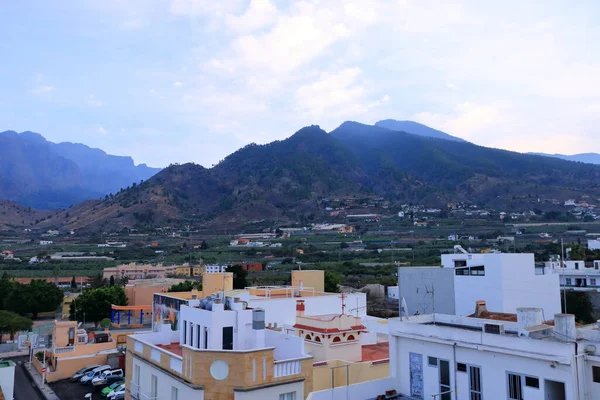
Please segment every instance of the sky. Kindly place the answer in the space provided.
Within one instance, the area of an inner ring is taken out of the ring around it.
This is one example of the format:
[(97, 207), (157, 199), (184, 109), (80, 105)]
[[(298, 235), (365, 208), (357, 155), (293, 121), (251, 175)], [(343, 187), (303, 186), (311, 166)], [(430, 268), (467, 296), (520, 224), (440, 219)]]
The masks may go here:
[(268, 0), (90, 0), (16, 1), (0, 0), (0, 130), (35, 131), (52, 141), (80, 142), (113, 154), (133, 156), (135, 162), (162, 167), (174, 163), (195, 162), (209, 167), (244, 145), (285, 139), (304, 126), (315, 124), (330, 132), (347, 119), (371, 124), (381, 119), (414, 120), (481, 145), (512, 150), (570, 154), (600, 151), (600, 5), (594, 1), (545, 1), (313, 0), (298, 1)]

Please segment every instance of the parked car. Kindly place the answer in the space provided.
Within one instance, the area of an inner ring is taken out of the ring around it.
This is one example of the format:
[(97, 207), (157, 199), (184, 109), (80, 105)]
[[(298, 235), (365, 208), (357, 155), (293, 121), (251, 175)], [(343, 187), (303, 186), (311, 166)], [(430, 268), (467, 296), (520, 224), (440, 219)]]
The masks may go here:
[(108, 365), (105, 365), (98, 367), (89, 372), (88, 374), (83, 376), (80, 381), (81, 384), (87, 385), (91, 384), (92, 380), (97, 377), (103, 372), (107, 370), (110, 370), (112, 367)]
[(92, 384), (94, 388), (97, 388), (106, 386), (123, 379), (124, 373), (122, 369), (118, 368), (119, 369), (114, 369), (106, 370), (92, 380)]
[(71, 379), (71, 381), (79, 381), (83, 376), (87, 374), (94, 369), (100, 366), (101, 365), (95, 364), (94, 365), (90, 365), (81, 369), (74, 374)]
[(118, 388), (120, 390), (115, 390), (112, 392), (107, 396), (107, 400), (123, 400), (125, 397), (125, 393), (126, 389), (124, 383), (122, 386)]
[[(122, 391), (124, 394), (125, 390), (125, 383), (121, 381), (122, 382), (116, 383), (105, 388), (101, 393), (101, 395), (108, 398), (108, 399), (112, 399), (113, 395)], [(107, 389), (112, 388), (109, 390)]]

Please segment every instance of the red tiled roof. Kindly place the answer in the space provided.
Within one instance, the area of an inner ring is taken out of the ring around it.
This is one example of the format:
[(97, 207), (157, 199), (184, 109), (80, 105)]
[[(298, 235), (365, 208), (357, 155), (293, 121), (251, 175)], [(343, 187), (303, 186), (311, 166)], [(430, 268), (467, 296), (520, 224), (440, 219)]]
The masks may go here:
[(325, 333), (337, 333), (341, 332), (362, 331), (366, 331), (366, 327), (363, 325), (352, 326), (351, 329), (345, 330), (341, 330), (337, 328), (330, 328), (326, 329), (300, 324), (295, 324), (293, 327), (297, 329), (300, 329), (312, 332)]
[(371, 345), (362, 345), (362, 362), (369, 361), (381, 361), (389, 359), (389, 342), (384, 342)]
[(173, 353), (179, 356), (182, 356), (182, 348), (179, 343), (173, 343), (166, 345), (160, 345), (162, 344), (155, 345), (158, 347)]

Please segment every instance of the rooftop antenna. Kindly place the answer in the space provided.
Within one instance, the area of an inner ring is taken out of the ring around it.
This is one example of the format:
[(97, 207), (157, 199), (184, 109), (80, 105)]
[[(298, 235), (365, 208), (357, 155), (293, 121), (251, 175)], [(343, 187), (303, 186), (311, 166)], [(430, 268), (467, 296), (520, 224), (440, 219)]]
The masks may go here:
[[(565, 268), (564, 261), (565, 256), (564, 245), (564, 238), (561, 238), (561, 268)], [(567, 309), (566, 290), (566, 285), (563, 285), (563, 305), (564, 311), (562, 311), (566, 314), (567, 313)]]
[(342, 307), (342, 315), (345, 314), (346, 305), (345, 300), (346, 296), (345, 298), (345, 293), (343, 292), (341, 293), (342, 305), (341, 303)]
[(426, 286), (426, 294), (431, 295), (432, 297), (432, 311), (433, 323), (435, 326), (435, 290), (434, 285), (432, 282), (431, 289)]

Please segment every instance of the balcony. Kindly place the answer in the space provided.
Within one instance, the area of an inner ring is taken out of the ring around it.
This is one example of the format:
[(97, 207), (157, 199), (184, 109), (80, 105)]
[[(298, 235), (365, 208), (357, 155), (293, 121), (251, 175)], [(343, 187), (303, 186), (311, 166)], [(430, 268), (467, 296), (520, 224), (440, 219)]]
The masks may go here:
[(274, 361), (274, 378), (285, 377), (300, 374), (302, 370), (302, 360), (290, 360)]
[(53, 348), (53, 352), (56, 354), (70, 353), (75, 351), (75, 346), (68, 346), (64, 347), (55, 347)]

